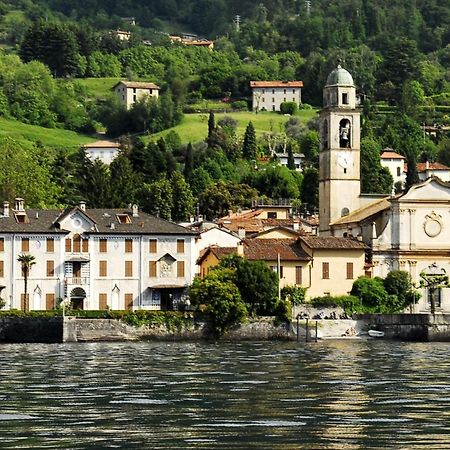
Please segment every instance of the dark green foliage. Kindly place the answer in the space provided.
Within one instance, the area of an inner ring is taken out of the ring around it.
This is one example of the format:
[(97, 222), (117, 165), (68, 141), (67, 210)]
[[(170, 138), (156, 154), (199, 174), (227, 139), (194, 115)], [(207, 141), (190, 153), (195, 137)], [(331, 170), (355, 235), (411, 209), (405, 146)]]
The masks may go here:
[(242, 149), (243, 157), (248, 160), (252, 160), (256, 158), (257, 151), (256, 134), (253, 124), (250, 121), (247, 126), (245, 131), (243, 145)]
[(137, 203), (137, 196), (140, 184), (140, 181), (137, 175), (133, 170), (130, 160), (125, 155), (120, 155), (114, 159), (110, 165), (111, 193), (111, 204), (113, 208), (125, 207), (130, 204)]
[(194, 164), (193, 157), (193, 147), (190, 141), (187, 146), (185, 151), (184, 168), (184, 178), (189, 182), (192, 176)]
[(411, 277), (409, 273), (405, 271), (390, 271), (384, 280), (384, 285), (388, 294), (397, 298), (396, 302), (396, 309), (401, 310), (418, 301), (420, 297), (420, 293), (416, 292), (412, 283)]
[(289, 301), (293, 305), (297, 306), (305, 302), (306, 288), (298, 286), (284, 286), (281, 290), (281, 299)]
[(281, 114), (286, 114), (293, 115), (298, 111), (298, 107), (297, 103), (293, 102), (282, 102), (280, 105), (280, 110)]
[(307, 169), (303, 173), (303, 179), (301, 187), (301, 192), (300, 196), (302, 204), (307, 204), (311, 213), (314, 208), (318, 208), (319, 204), (319, 171), (315, 168), (312, 167)]
[(350, 294), (359, 298), (361, 302), (364, 307), (373, 308), (382, 307), (380, 306), (386, 304), (388, 298), (388, 294), (384, 287), (383, 280), (380, 278), (373, 278), (359, 277), (353, 284), (352, 289)]
[(420, 181), (419, 178), (417, 170), (417, 162), (416, 155), (413, 149), (408, 149), (406, 156), (407, 169), (406, 178), (406, 188), (408, 188), (413, 185), (418, 183)]
[(208, 129), (207, 142), (210, 147), (214, 146), (213, 145), (213, 136), (216, 129), (215, 119), (213, 111), (209, 113), (208, 122)]
[(190, 189), (189, 186), (180, 172), (174, 171), (171, 177), (172, 192), (173, 204), (171, 212), (171, 217), (175, 222), (188, 221), (194, 212), (194, 198)]
[(360, 299), (353, 295), (346, 295), (344, 296), (331, 296), (315, 297), (310, 300), (311, 305), (317, 307), (323, 307), (328, 308), (339, 307), (343, 308), (346, 314), (351, 315), (356, 312), (363, 312), (363, 310)]
[(293, 170), (295, 170), (295, 163), (293, 151), (292, 144), (290, 141), (287, 146), (287, 151), (288, 155), (287, 164), (288, 169)]
[(214, 332), (218, 337), (231, 327), (245, 321), (247, 316), (247, 309), (239, 290), (235, 283), (235, 277), (231, 269), (218, 268), (210, 272), (204, 279), (195, 278), (190, 290), (190, 296), (191, 304), (200, 311), (208, 313), (211, 319)]
[(239, 289), (242, 298), (250, 314), (265, 315), (272, 315), (277, 304), (278, 280), (276, 273), (271, 270), (264, 261), (250, 261), (236, 255), (232, 255), (222, 259), (219, 266), (223, 268), (232, 269), (235, 276), (233, 281)]

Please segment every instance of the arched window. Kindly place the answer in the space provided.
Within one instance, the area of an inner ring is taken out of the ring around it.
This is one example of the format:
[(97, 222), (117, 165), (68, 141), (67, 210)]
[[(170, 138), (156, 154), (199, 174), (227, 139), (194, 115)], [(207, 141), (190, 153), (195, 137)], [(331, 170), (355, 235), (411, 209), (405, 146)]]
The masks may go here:
[(81, 237), (79, 234), (75, 234), (73, 237), (73, 251), (74, 253), (81, 252)]
[(347, 119), (343, 119), (340, 121), (339, 128), (339, 144), (341, 148), (351, 148), (351, 128), (350, 121)]
[(328, 121), (325, 119), (323, 122), (322, 137), (323, 135), (323, 143), (324, 149), (328, 149), (328, 143), (329, 139), (328, 132)]

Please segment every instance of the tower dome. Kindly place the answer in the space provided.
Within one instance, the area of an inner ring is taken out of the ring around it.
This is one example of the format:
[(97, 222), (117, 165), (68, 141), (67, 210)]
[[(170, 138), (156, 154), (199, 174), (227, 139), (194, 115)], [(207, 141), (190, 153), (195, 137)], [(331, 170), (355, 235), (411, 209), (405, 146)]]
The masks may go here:
[(354, 87), (354, 82), (351, 74), (345, 69), (338, 65), (338, 67), (331, 72), (327, 77), (326, 86), (333, 86), (337, 85), (346, 86), (350, 86)]

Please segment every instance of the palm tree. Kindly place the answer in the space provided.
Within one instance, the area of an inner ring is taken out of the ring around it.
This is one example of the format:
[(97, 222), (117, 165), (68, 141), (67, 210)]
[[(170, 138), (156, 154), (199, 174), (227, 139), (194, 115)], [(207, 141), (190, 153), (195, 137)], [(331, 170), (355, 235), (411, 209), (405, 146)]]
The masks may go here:
[(28, 278), (31, 268), (36, 262), (35, 257), (29, 254), (20, 254), (18, 258), (18, 262), (21, 263), (21, 267), (24, 278), (24, 311), (27, 312), (29, 307), (28, 302), (27, 290), (28, 286)]

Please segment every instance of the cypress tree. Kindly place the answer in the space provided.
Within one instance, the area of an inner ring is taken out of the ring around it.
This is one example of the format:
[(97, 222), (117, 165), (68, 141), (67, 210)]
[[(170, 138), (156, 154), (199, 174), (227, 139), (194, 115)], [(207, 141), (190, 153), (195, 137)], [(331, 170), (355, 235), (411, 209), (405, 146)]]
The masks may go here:
[(188, 183), (191, 178), (194, 167), (193, 154), (193, 147), (191, 143), (192, 142), (189, 142), (186, 148), (185, 156), (184, 173), (184, 178), (188, 181)]
[(295, 170), (295, 161), (292, 146), (292, 145), (289, 141), (287, 148), (288, 157), (287, 162), (287, 167), (291, 170)]
[(213, 140), (213, 136), (216, 129), (214, 113), (211, 111), (209, 115), (208, 122), (208, 133), (207, 142), (210, 147)]
[(244, 137), (243, 144), (243, 148), (242, 150), (244, 158), (248, 160), (256, 159), (257, 148), (256, 139), (256, 133), (253, 125), (251, 121), (247, 125)]

